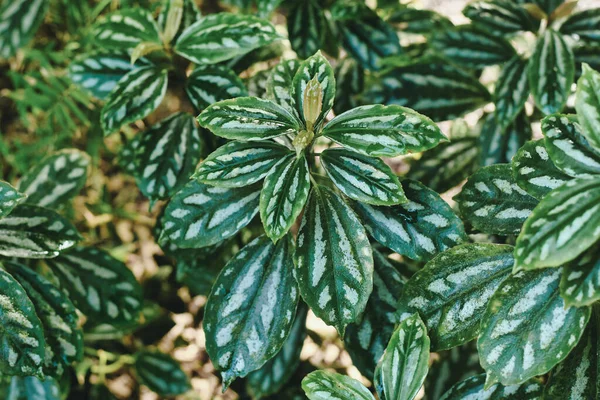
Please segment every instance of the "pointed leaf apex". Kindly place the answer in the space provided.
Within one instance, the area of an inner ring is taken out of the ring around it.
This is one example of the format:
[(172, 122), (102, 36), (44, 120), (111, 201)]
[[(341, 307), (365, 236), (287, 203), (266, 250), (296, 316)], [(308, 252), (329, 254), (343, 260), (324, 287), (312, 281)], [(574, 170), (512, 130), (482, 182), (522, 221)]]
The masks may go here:
[(484, 386), (484, 390), (488, 390), (491, 387), (499, 382), (498, 378), (493, 376), (493, 375), (488, 373), (486, 376), (486, 378)]

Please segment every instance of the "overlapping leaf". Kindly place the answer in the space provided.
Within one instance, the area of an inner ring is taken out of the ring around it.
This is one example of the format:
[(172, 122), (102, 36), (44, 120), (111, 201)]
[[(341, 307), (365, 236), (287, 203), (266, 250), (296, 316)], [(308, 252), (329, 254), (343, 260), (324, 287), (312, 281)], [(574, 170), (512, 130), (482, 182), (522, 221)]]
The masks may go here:
[(181, 368), (178, 362), (166, 354), (154, 351), (143, 350), (135, 355), (135, 369), (137, 377), (141, 383), (147, 386), (153, 391), (162, 396), (174, 396), (187, 392), (191, 387), (188, 378)]
[(373, 206), (356, 202), (353, 205), (371, 236), (384, 246), (389, 248), (400, 254), (415, 260), (422, 261), (429, 260), (438, 253), (456, 245), (465, 240), (465, 235), (462, 223), (449, 206), (438, 194), (416, 181), (405, 179), (402, 184), (408, 202), (394, 206), (385, 207)]
[(117, 130), (123, 125), (130, 123), (147, 116), (159, 106), (166, 92), (167, 86), (167, 71), (159, 69), (155, 67), (149, 66), (135, 69), (123, 76), (108, 96), (101, 113), (101, 123), (105, 136)]
[(369, 156), (382, 156), (391, 157), (413, 152), (419, 152), (431, 149), (446, 139), (437, 125), (427, 117), (407, 108), (394, 105), (387, 106), (381, 105), (370, 105), (355, 108), (337, 116), (323, 128), (323, 135), (348, 148)]
[(490, 300), (481, 322), (481, 334), (478, 340), (478, 347), (481, 364), (487, 372), (487, 386), (497, 382), (507, 385), (515, 385), (523, 383), (532, 377), (546, 373), (567, 356), (575, 346), (582, 335), (590, 315), (590, 308), (566, 307), (559, 293), (558, 287), (562, 268), (552, 268), (542, 270), (525, 272), (521, 271), (506, 279), (499, 287)]
[(531, 15), (522, 7), (518, 3), (511, 0), (493, 0), (491, 1), (476, 1), (468, 4), (463, 10), (463, 14), (470, 19), (474, 25), (481, 29), (487, 30), (492, 34), (496, 35), (501, 34), (505, 35), (512, 34), (522, 31), (536, 31), (539, 25)]
[(336, 94), (333, 109), (336, 115), (338, 115), (359, 105), (359, 101), (356, 97), (364, 90), (365, 70), (356, 61), (351, 58), (345, 58), (339, 62), (335, 69), (336, 83)]
[(453, 26), (452, 22), (447, 18), (439, 13), (428, 9), (419, 9), (411, 7), (397, 7), (397, 3), (392, 2), (393, 6), (391, 15), (387, 18), (387, 22), (401, 26), (402, 32), (422, 34), (431, 34), (437, 30)]
[(201, 65), (196, 67), (192, 73), (188, 76), (185, 89), (190, 100), (197, 110), (203, 110), (211, 104), (219, 101), (248, 95), (247, 91), (241, 79), (229, 68), (219, 65)]
[(513, 176), (517, 184), (531, 195), (539, 199), (543, 198), (547, 193), (563, 184), (571, 178), (555, 167), (549, 156), (543, 140), (533, 140), (526, 143), (517, 153), (514, 157), (512, 162)]
[(49, 5), (49, 0), (16, 0), (12, 1), (5, 1), (0, 8), (0, 58), (6, 59), (14, 55), (18, 49), (24, 46), (32, 39), (43, 20)]
[(160, 35), (158, 26), (150, 12), (142, 8), (127, 8), (111, 14), (95, 26), (92, 36), (94, 43), (98, 48), (116, 50), (129, 50), (133, 49), (139, 44), (143, 42), (148, 42), (161, 43)]
[(414, 314), (401, 322), (395, 330), (379, 363), (375, 372), (375, 385), (379, 394), (380, 398), (392, 400), (411, 400), (415, 398), (428, 372), (429, 351), (430, 343), (426, 328), (418, 314)]
[[(174, 34), (172, 40), (176, 40), (184, 30), (201, 18), (201, 14), (194, 0), (182, 0), (181, 15), (179, 25), (177, 30)], [(158, 25), (160, 26), (163, 33), (167, 30), (169, 21), (168, 18), (172, 3), (177, 3), (173, 0), (163, 0), (163, 6), (157, 20)]]
[[(529, 96), (530, 90), (530, 86), (528, 81), (527, 68), (528, 62), (517, 55), (503, 65), (499, 78), (496, 84), (493, 96), (496, 109), (495, 112), (495, 119), (498, 125), (505, 127), (509, 125), (521, 112)], [(480, 2), (484, 4), (490, 4), (487, 2)]]
[(0, 255), (7, 257), (34, 258), (46, 258), (55, 257), (62, 251), (71, 247), (81, 239), (74, 226), (65, 218), (51, 210), (31, 205), (21, 204), (14, 209), (10, 215), (0, 219)]
[(267, 21), (252, 16), (227, 13), (219, 13), (206, 16), (193, 24), (183, 31), (177, 40), (174, 49), (178, 54), (197, 64), (213, 64), (228, 60), (245, 54), (256, 48), (266, 45), (279, 38), (274, 26)]
[(468, 398), (480, 399), (499, 400), (519, 399), (522, 400), (536, 400), (540, 399), (543, 392), (543, 385), (539, 382), (533, 379), (521, 384), (506, 386), (496, 383), (490, 386), (486, 390), (485, 385), (486, 378), (485, 373), (471, 377), (460, 382), (455, 385), (447, 392), (443, 396), (440, 400), (460, 400)]
[(10, 381), (10, 385), (7, 389), (5, 394), (7, 400), (62, 400), (59, 383), (54, 379), (50, 377), (46, 377), (43, 381), (34, 376), (27, 376), (21, 377), (17, 376), (13, 376)]
[(302, 381), (302, 387), (309, 400), (353, 399), (358, 400), (374, 400), (374, 397), (366, 387), (356, 380), (341, 374), (317, 370), (307, 375)]
[(27, 195), (27, 203), (49, 208), (58, 208), (80, 192), (86, 181), (90, 164), (90, 157), (84, 152), (74, 149), (67, 149), (55, 153), (45, 158), (35, 165), (19, 182), (19, 191)]
[(315, 314), (328, 324), (335, 326), (342, 337), (347, 325), (358, 320), (365, 307), (373, 287), (373, 260), (371, 247), (364, 228), (360, 223), (357, 217), (344, 200), (326, 187), (317, 186), (312, 189), (302, 220), (297, 240), (296, 259), (296, 278), (303, 298)]
[(275, 246), (267, 236), (261, 236), (247, 245), (227, 264), (215, 283), (207, 304), (204, 323), (207, 341), (206, 347), (212, 361), (221, 372), (225, 389), (236, 377), (242, 377), (261, 367), (281, 349), (292, 327), (298, 301), (298, 293), (293, 274), (293, 246), (290, 237), (283, 238)]
[(510, 163), (519, 148), (523, 146), (532, 136), (531, 125), (524, 109), (508, 126), (498, 123), (496, 114), (489, 115), (484, 122), (480, 134), (480, 141), (481, 149), (480, 157), (482, 166), (504, 163)]
[(287, 28), (292, 48), (301, 59), (305, 59), (311, 56), (320, 49), (324, 39), (326, 21), (324, 11), (317, 1), (313, 0), (300, 0), (295, 2), (289, 12), (289, 16), (287, 20)]
[(172, 241), (178, 246), (184, 248), (197, 248), (210, 246), (218, 243), (232, 236), (249, 223), (259, 210), (260, 185), (254, 185), (241, 188), (231, 188), (215, 187), (195, 181), (191, 181), (175, 194), (169, 203), (162, 218), (163, 229), (159, 239), (161, 243)]
[(478, 336), (481, 315), (498, 286), (511, 272), (514, 262), (512, 246), (503, 245), (471, 243), (455, 247), (442, 253), (427, 263), (425, 267), (417, 272), (405, 285), (402, 297), (399, 302), (399, 311), (401, 315), (407, 312), (418, 311), (428, 328), (431, 340), (432, 349), (437, 350), (448, 349), (465, 343)]
[(281, 62), (271, 70), (267, 83), (267, 96), (281, 106), (289, 110), (292, 114), (297, 115), (297, 112), (294, 106), (294, 101), (291, 95), (290, 89), (292, 85), (293, 79), (300, 65), (300, 62), (296, 60), (286, 60)]
[(600, 299), (600, 254), (598, 245), (596, 244), (573, 260), (565, 264), (563, 268), (564, 271), (561, 280), (560, 287), (561, 295), (565, 301), (566, 305), (571, 306), (573, 305), (578, 307), (590, 305)]
[(578, 39), (592, 43), (598, 44), (600, 41), (600, 8), (589, 8), (573, 14), (565, 21), (560, 26), (559, 30), (562, 34), (569, 35), (575, 35)]
[(138, 320), (142, 305), (142, 297), (141, 288), (135, 277), (125, 264), (99, 249), (88, 247), (77, 247), (55, 258), (47, 261), (52, 270), (60, 279), (61, 288), (67, 291), (76, 307), (97, 324), (104, 323), (114, 326), (126, 326)]
[(0, 267), (0, 321), (2, 328), (0, 332), (0, 371), (7, 375), (34, 375), (42, 377), (42, 368), (45, 358), (45, 344), (43, 328), (39, 318), (36, 314), (34, 306), (21, 285), (8, 273)]
[(516, 243), (515, 254), (516, 261), (515, 269), (529, 269), (558, 266), (575, 258), (588, 248), (600, 238), (600, 231), (598, 227), (600, 223), (600, 178), (591, 179), (579, 178), (569, 181), (545, 196), (525, 223)]
[(0, 218), (1, 218), (7, 215), (18, 205), (26, 200), (26, 195), (20, 192), (8, 183), (0, 180)]
[(590, 67), (584, 64), (583, 69), (583, 73), (577, 84), (577, 88), (575, 106), (580, 123), (583, 129), (582, 134), (596, 151), (596, 153), (600, 153), (600, 73), (591, 69)]

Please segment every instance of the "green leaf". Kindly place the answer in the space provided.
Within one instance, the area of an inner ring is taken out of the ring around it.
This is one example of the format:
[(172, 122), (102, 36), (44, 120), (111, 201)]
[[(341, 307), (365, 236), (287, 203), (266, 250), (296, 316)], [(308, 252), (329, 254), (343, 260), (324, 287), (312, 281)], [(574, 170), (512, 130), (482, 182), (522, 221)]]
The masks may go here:
[(275, 242), (285, 235), (293, 224), (303, 209), (308, 197), (311, 185), (308, 164), (304, 153), (297, 157), (294, 152), (281, 159), (270, 171), (266, 177), (260, 195), (260, 217), (268, 237)]
[(530, 87), (528, 79), (527, 70), (528, 62), (516, 54), (511, 60), (504, 64), (494, 90), (493, 98), (496, 109), (494, 114), (496, 123), (501, 127), (506, 127), (521, 113), (528, 98), (530, 93)]
[(399, 106), (370, 105), (355, 108), (337, 116), (323, 128), (323, 135), (344, 146), (363, 154), (370, 156), (380, 156), (391, 157), (413, 152), (419, 152), (431, 149), (446, 139), (437, 125), (427, 117), (407, 108)]
[(292, 86), (293, 79), (300, 65), (300, 63), (297, 59), (282, 61), (271, 70), (267, 83), (267, 97), (286, 109), (296, 116), (298, 115), (293, 102), (290, 89)]
[(478, 340), (478, 348), (481, 364), (487, 372), (486, 387), (498, 382), (504, 385), (515, 385), (523, 383), (532, 377), (546, 373), (566, 357), (578, 341), (582, 334), (590, 315), (590, 308), (566, 307), (559, 293), (558, 287), (562, 268), (553, 268), (536, 271), (519, 272), (505, 280), (498, 288), (490, 300), (481, 321), (481, 333)]
[(316, 315), (330, 325), (334, 325), (343, 338), (347, 324), (358, 321), (363, 312), (373, 287), (373, 260), (371, 247), (364, 228), (352, 210), (341, 198), (328, 188), (316, 185), (312, 190), (303, 216), (297, 240), (296, 259), (296, 277), (302, 297)]
[(598, 390), (597, 384), (598, 380), (598, 318), (597, 309), (594, 309), (590, 320), (577, 346), (569, 353), (568, 357), (554, 368), (546, 385), (544, 392), (544, 398), (549, 399), (555, 398), (558, 399), (593, 399), (597, 398)]
[(141, 137), (135, 149), (134, 162), (137, 168), (134, 174), (138, 186), (143, 194), (153, 202), (160, 199), (168, 199), (188, 182), (190, 177), (199, 161), (205, 145), (201, 136), (201, 132), (192, 115), (180, 112), (173, 114), (141, 133)]
[(287, 20), (287, 27), (289, 38), (292, 48), (301, 59), (309, 58), (321, 48), (324, 39), (326, 22), (324, 11), (317, 1), (313, 0), (299, 0), (294, 3), (290, 9)]
[(107, 98), (101, 113), (101, 123), (105, 136), (110, 134), (117, 130), (124, 125), (138, 120), (147, 116), (159, 106), (163, 99), (166, 92), (168, 79), (166, 70), (160, 70), (155, 67), (150, 66), (136, 69), (128, 73), (124, 76), (119, 81)]
[(205, 310), (204, 329), (206, 333), (206, 348), (215, 367), (220, 370), (225, 388), (237, 377), (244, 377), (249, 373), (261, 367), (281, 350), (291, 329), (298, 302), (298, 291), (293, 275), (293, 245), (289, 236), (275, 244), (265, 236), (261, 236), (248, 244), (227, 264), (215, 283)]
[[(201, 14), (194, 0), (182, 0), (182, 14), (179, 26), (171, 42), (175, 41), (181, 34), (184, 30), (201, 18)], [(158, 16), (157, 22), (160, 27), (163, 34), (167, 29), (168, 18), (171, 5), (176, 0), (163, 0), (162, 8)]]
[(600, 182), (600, 178), (591, 179), (578, 178), (569, 181), (544, 197), (527, 220), (516, 242), (515, 253), (516, 262), (515, 269), (530, 269), (559, 266), (568, 261), (572, 260), (588, 248), (600, 238)]
[(19, 191), (27, 195), (26, 203), (54, 209), (58, 209), (79, 193), (85, 184), (89, 170), (91, 158), (84, 152), (74, 149), (67, 149), (56, 152), (45, 158), (39, 162), (23, 176), (19, 183)]
[(129, 8), (120, 10), (107, 16), (96, 25), (91, 35), (94, 45), (101, 49), (116, 50), (132, 50), (139, 44), (143, 42), (150, 42), (161, 43), (159, 28), (150, 11), (138, 7), (134, 8)]
[(292, 102), (296, 109), (302, 123), (306, 127), (304, 111), (305, 90), (308, 83), (314, 78), (318, 81), (322, 95), (321, 101), (322, 105), (320, 113), (314, 122), (315, 131), (318, 131), (324, 122), (325, 118), (332, 108), (335, 97), (335, 78), (333, 69), (326, 58), (319, 51), (301, 63), (292, 81), (291, 92)]
[(549, 156), (543, 140), (533, 140), (526, 143), (517, 153), (514, 157), (512, 162), (513, 176), (517, 184), (531, 195), (539, 199), (543, 197), (552, 190), (560, 186), (571, 178), (555, 167)]
[(201, 65), (196, 67), (187, 79), (185, 89), (190, 100), (197, 110), (203, 110), (210, 105), (216, 102), (224, 100), (248, 95), (247, 91), (243, 82), (233, 70), (221, 65)]
[(354, 400), (375, 400), (374, 397), (367, 388), (358, 381), (347, 376), (336, 373), (316, 370), (307, 375), (302, 381), (302, 388), (309, 400), (353, 399)]
[(111, 256), (105, 251), (89, 247), (77, 247), (55, 258), (47, 261), (52, 270), (60, 279), (61, 287), (68, 292), (70, 298), (78, 309), (92, 320), (94, 324), (106, 323), (116, 327), (129, 325), (138, 321), (142, 305), (142, 290), (134, 275), (124, 263)]
[(178, 362), (169, 355), (155, 351), (143, 350), (135, 354), (135, 370), (137, 378), (152, 391), (162, 396), (173, 396), (185, 393), (191, 388), (189, 379), (180, 366)]
[(432, 10), (426, 9), (419, 9), (411, 7), (397, 7), (397, 2), (391, 2), (394, 6), (391, 14), (387, 20), (390, 23), (395, 24), (401, 27), (402, 32), (428, 35), (439, 29), (449, 28), (453, 25), (451, 21), (444, 16)]
[(306, 319), (308, 308), (302, 302), (298, 308), (292, 328), (283, 346), (279, 352), (259, 369), (249, 374), (247, 378), (246, 387), (248, 392), (253, 398), (258, 399), (277, 393), (287, 383), (294, 373), (300, 362), (300, 355), (304, 341), (307, 335), (306, 326)]
[(43, 377), (42, 368), (45, 358), (45, 345), (43, 327), (37, 315), (33, 304), (26, 294), (22, 286), (8, 273), (0, 267), (0, 307), (0, 323), (2, 327), (0, 334), (0, 373), (8, 375), (32, 375)]
[(423, 269), (417, 271), (405, 285), (402, 297), (399, 302), (399, 313), (401, 317), (408, 312), (418, 311), (428, 328), (433, 350), (449, 349), (468, 342), (479, 335), (481, 317), (489, 300), (498, 286), (511, 272), (514, 262), (512, 246), (481, 243), (472, 243), (455, 247), (442, 253), (427, 263)]
[(530, 87), (533, 97), (538, 108), (545, 114), (553, 114), (561, 111), (566, 103), (574, 77), (575, 68), (573, 52), (565, 41), (562, 35), (549, 28), (538, 40), (536, 47), (528, 65), (528, 75)]
[(563, 268), (564, 271), (561, 279), (560, 288), (561, 294), (567, 306), (576, 306), (578, 307), (591, 305), (600, 299), (600, 255), (598, 243), (573, 260), (565, 264)]
[(401, 182), (408, 202), (394, 206), (385, 207), (373, 206), (356, 202), (353, 205), (369, 233), (376, 241), (402, 255), (417, 261), (427, 261), (438, 253), (458, 244), (466, 239), (464, 228), (461, 221), (454, 213), (449, 205), (435, 192), (418, 182), (407, 179)]
[(27, 376), (21, 377), (17, 376), (13, 376), (10, 382), (10, 385), (6, 393), (6, 400), (59, 400), (62, 398), (59, 384), (56, 380), (50, 377), (46, 377), (43, 381), (33, 376)]
[(481, 168), (473, 175), (469, 179), (455, 199), (459, 205), (462, 216), (477, 229), (485, 233), (503, 235), (518, 234), (525, 221), (537, 205), (539, 201), (517, 185), (513, 178), (511, 166), (507, 164), (498, 164)]
[(582, 133), (597, 153), (600, 153), (600, 73), (591, 69), (590, 67), (584, 64), (583, 69), (583, 73), (577, 83), (577, 87), (575, 105), (579, 121), (583, 128)]
[(290, 112), (281, 106), (271, 101), (253, 97), (239, 97), (214, 103), (207, 107), (198, 117), (200, 125), (210, 130), (213, 134), (227, 139), (247, 141), (258, 140), (263, 140), (287, 134), (294, 134), (299, 130), (298, 121)]
[(379, 363), (375, 372), (375, 385), (381, 399), (410, 400), (415, 398), (424, 381), (428, 371), (430, 341), (428, 337), (426, 328), (418, 314), (414, 314), (401, 322), (395, 330)]
[(18, 49), (26, 45), (34, 36), (45, 16), (50, 2), (46, 0), (12, 0), (10, 1), (5, 1), (0, 8), (0, 58), (6, 59), (14, 55)]
[(401, 275), (385, 256), (373, 248), (374, 269), (373, 280), (373, 291), (367, 303), (362, 319), (356, 323), (349, 324), (344, 338), (345, 347), (352, 359), (353, 363), (365, 377), (372, 380), (377, 363), (381, 357), (394, 331), (396, 322), (395, 312), (404, 284), (404, 279)]
[(51, 210), (31, 205), (22, 204), (13, 209), (10, 215), (0, 219), (0, 255), (7, 257), (32, 258), (46, 258), (55, 257), (62, 251), (74, 246), (81, 238), (72, 224), (65, 218)]
[(489, 102), (491, 97), (487, 89), (474, 77), (466, 71), (437, 58), (428, 59), (424, 58), (413, 62), (411, 64), (399, 66), (381, 74), (379, 78), (370, 84), (364, 96), (369, 103), (378, 104), (395, 104), (408, 107), (430, 117), (435, 121), (454, 119)]
[(397, 176), (393, 172), (389, 166), (379, 159), (363, 155), (359, 153), (341, 148), (326, 149), (321, 153), (320, 158), (321, 163), (328, 175), (341, 192), (352, 199), (362, 202), (375, 205), (392, 205), (407, 202)]
[(582, 134), (582, 130), (576, 115), (568, 115), (556, 114), (547, 117), (542, 120), (542, 131), (545, 137), (545, 145), (551, 160), (556, 167), (568, 175), (575, 177), (583, 177), (600, 174), (600, 154), (595, 152), (586, 139)]
[(495, 117), (495, 113), (488, 116), (485, 120), (481, 129), (480, 138), (481, 151), (480, 156), (482, 166), (504, 163), (510, 163), (512, 159), (517, 152), (532, 136), (532, 131), (530, 122), (524, 109), (508, 126), (499, 125)]
[(579, 40), (593, 44), (598, 44), (600, 41), (600, 8), (590, 8), (573, 14), (568, 17), (567, 20), (562, 23), (559, 29), (560, 33), (567, 35), (574, 35)]
[(333, 109), (335, 114), (338, 115), (359, 105), (359, 101), (356, 96), (361, 94), (364, 89), (365, 70), (352, 58), (345, 58), (339, 62), (335, 69), (336, 83), (336, 94)]
[(64, 371), (71, 363), (80, 361), (83, 356), (83, 335), (78, 325), (79, 318), (75, 308), (67, 296), (42, 276), (31, 269), (21, 264), (5, 261), (4, 266), (21, 285), (34, 306), (36, 313), (42, 324), (46, 346), (44, 366), (44, 374), (52, 376), (60, 377)]
[[(563, 5), (564, 0), (534, 0), (532, 3), (539, 5), (539, 6), (549, 17), (562, 3)], [(529, 2), (529, 0), (526, 1)]]
[(16, 206), (20, 204), (26, 200), (26, 195), (20, 192), (8, 183), (0, 180), (0, 218), (1, 218), (9, 214)]
[(271, 73), (271, 69), (265, 69), (257, 72), (248, 78), (244, 79), (244, 82), (246, 86), (248, 91), (248, 95), (251, 97), (268, 98), (267, 93), (268, 80)]
[(210, 246), (218, 243), (234, 235), (241, 229), (247, 225), (259, 211), (260, 184), (239, 188), (229, 188), (215, 187), (192, 180), (173, 196), (166, 208), (162, 220), (163, 229), (159, 239), (160, 244), (171, 241), (183, 248), (197, 248)]
[(478, 1), (470, 3), (463, 9), (463, 14), (472, 21), (472, 24), (481, 29), (486, 30), (495, 35), (508, 35), (516, 33), (520, 31), (536, 31), (539, 26), (539, 22), (534, 19), (527, 11), (513, 0), (493, 0), (491, 1)]
[(436, 32), (432, 38), (431, 45), (438, 53), (444, 56), (453, 62), (459, 65), (474, 69), (506, 62), (515, 56), (515, 51), (511, 44), (503, 38), (490, 34), (471, 25), (464, 25)]
[(447, 392), (443, 396), (440, 400), (460, 400), (469, 398), (478, 399), (501, 400), (519, 399), (520, 400), (538, 400), (542, 398), (543, 386), (541, 383), (533, 379), (521, 384), (507, 386), (503, 386), (497, 383), (493, 384), (489, 388), (485, 388), (486, 375), (483, 374), (474, 376), (457, 383)]
[(272, 167), (289, 154), (293, 154), (289, 148), (270, 142), (246, 142), (234, 141), (222, 146), (212, 153), (202, 162), (193, 176), (193, 178), (201, 182), (220, 187), (244, 187), (261, 180), (271, 171)]
[(273, 26), (268, 21), (251, 16), (228, 13), (209, 14), (190, 26), (181, 33), (174, 47), (175, 52), (193, 62), (197, 64), (214, 64), (244, 55), (254, 49), (269, 44), (280, 37)]

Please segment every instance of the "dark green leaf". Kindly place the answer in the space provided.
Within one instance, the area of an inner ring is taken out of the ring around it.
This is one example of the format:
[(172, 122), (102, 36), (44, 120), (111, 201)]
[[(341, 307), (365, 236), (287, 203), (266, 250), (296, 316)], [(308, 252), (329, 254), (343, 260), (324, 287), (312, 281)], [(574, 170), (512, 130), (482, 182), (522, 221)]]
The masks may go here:
[(316, 0), (300, 0), (293, 3), (293, 8), (290, 8), (287, 23), (288, 34), (292, 48), (301, 59), (305, 59), (311, 56), (321, 48), (324, 38), (326, 21), (324, 11)]
[(600, 299), (600, 247), (596, 244), (573, 260), (565, 264), (560, 286), (561, 294), (567, 306), (575, 306), (579, 307), (584, 306), (591, 305)]
[(583, 73), (577, 83), (577, 88), (575, 106), (579, 120), (583, 129), (582, 134), (588, 141), (591, 146), (595, 149), (597, 153), (600, 153), (600, 73), (591, 69), (589, 66), (584, 64), (583, 69)]
[[(201, 18), (201, 14), (196, 4), (195, 0), (182, 0), (182, 13), (180, 23), (177, 31), (171, 41), (176, 40), (184, 30)], [(161, 27), (161, 31), (164, 33), (167, 27), (167, 20), (172, 3), (176, 2), (173, 0), (163, 0), (163, 4), (157, 20), (158, 25)]]
[(527, 70), (528, 62), (517, 55), (503, 65), (499, 78), (496, 84), (493, 96), (496, 109), (495, 114), (496, 123), (502, 127), (510, 125), (513, 120), (521, 113), (530, 93), (530, 86), (528, 81)]
[(568, 17), (568, 19), (561, 24), (559, 30), (562, 34), (569, 35), (575, 35), (577, 39), (592, 43), (600, 43), (600, 8), (590, 8), (592, 9), (583, 10)]
[(489, 115), (486, 119), (482, 127), (480, 137), (481, 151), (480, 156), (482, 166), (504, 163), (510, 163), (512, 159), (517, 152), (532, 136), (531, 124), (524, 110), (509, 125), (504, 126), (499, 123), (495, 114)]
[(235, 72), (227, 67), (219, 65), (201, 65), (196, 67), (187, 79), (185, 89), (190, 100), (197, 110), (203, 110), (210, 105), (216, 102), (237, 97), (247, 96), (248, 94), (243, 82)]
[(368, 389), (358, 381), (347, 376), (336, 373), (321, 371), (314, 371), (306, 376), (302, 381), (302, 387), (309, 400), (329, 400), (336, 399), (373, 400), (375, 399)]
[(91, 36), (95, 45), (99, 48), (113, 50), (129, 50), (133, 49), (139, 44), (143, 42), (150, 42), (161, 43), (159, 28), (150, 12), (142, 8), (130, 8), (117, 11), (107, 16), (96, 25)]
[(441, 400), (461, 400), (469, 398), (475, 399), (498, 400), (538, 400), (542, 398), (543, 386), (540, 382), (532, 379), (522, 384), (507, 386), (503, 386), (497, 383), (493, 384), (489, 388), (485, 389), (486, 374), (481, 374), (464, 380), (453, 386), (449, 391), (445, 393)]
[(352, 58), (345, 58), (339, 62), (335, 69), (336, 83), (336, 94), (333, 109), (335, 114), (338, 115), (353, 108), (358, 106), (359, 102), (356, 96), (363, 92), (364, 86), (364, 77), (365, 73), (363, 68)]
[(397, 7), (397, 2), (394, 3), (395, 8), (389, 18), (387, 18), (387, 22), (398, 25), (398, 26), (402, 32), (421, 34), (427, 35), (432, 33), (437, 30), (447, 28), (453, 25), (451, 21), (444, 16), (432, 10), (426, 9), (420, 9), (409, 7)]
[(46, 0), (11, 0), (3, 2), (0, 8), (0, 58), (6, 59), (14, 55), (18, 49), (27, 44), (34, 36), (37, 30), (44, 18), (50, 2)]
[(493, 0), (491, 1), (476, 1), (468, 4), (463, 10), (463, 14), (470, 19), (474, 25), (481, 29), (487, 30), (492, 34), (496, 35), (501, 34), (507, 35), (516, 33), (520, 31), (536, 31), (539, 26), (539, 21), (537, 21), (522, 7), (513, 0)]
[(7, 391), (5, 400), (61, 400), (60, 386), (55, 379), (48, 377), (43, 381), (33, 376), (27, 376), (23, 377), (15, 376), (10, 380), (10, 385)]
[(140, 382), (161, 396), (173, 396), (187, 392), (191, 387), (189, 379), (180, 367), (179, 363), (168, 355), (163, 353), (152, 351), (145, 350), (138, 352), (135, 356), (135, 370)]
[(267, 96), (281, 106), (287, 109), (293, 114), (297, 116), (297, 112), (295, 108), (291, 94), (291, 90), (293, 79), (300, 65), (299, 60), (287, 60), (281, 62), (271, 70), (267, 83)]
[(0, 218), (1, 218), (9, 214), (16, 206), (20, 204), (26, 200), (26, 195), (20, 192), (8, 183), (0, 180)]

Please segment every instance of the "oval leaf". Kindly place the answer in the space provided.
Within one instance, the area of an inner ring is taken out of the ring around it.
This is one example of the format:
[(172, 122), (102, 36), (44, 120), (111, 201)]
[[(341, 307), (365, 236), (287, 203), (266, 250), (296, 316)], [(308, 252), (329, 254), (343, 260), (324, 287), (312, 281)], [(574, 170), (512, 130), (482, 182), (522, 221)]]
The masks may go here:
[(27, 44), (34, 36), (45, 16), (50, 2), (47, 0), (15, 0), (3, 2), (0, 8), (0, 58), (6, 59), (14, 55), (18, 49)]
[(358, 381), (347, 376), (336, 373), (321, 371), (314, 371), (306, 376), (302, 381), (302, 388), (309, 400), (351, 399), (358, 400), (375, 400), (374, 396), (370, 393), (368, 389)]
[(9, 214), (16, 206), (20, 204), (26, 200), (26, 195), (18, 191), (12, 186), (8, 183), (0, 180), (0, 218), (1, 218)]
[[(530, 93), (527, 71), (528, 62), (517, 55), (503, 65), (500, 75), (496, 84), (493, 96), (496, 109), (494, 114), (496, 123), (502, 127), (508, 126), (517, 116), (522, 111)], [(482, 2), (480, 3), (491, 4), (488, 2)]]
[(300, 65), (299, 60), (287, 60), (281, 62), (272, 69), (267, 80), (267, 97), (297, 116), (297, 112), (295, 108), (290, 89), (292, 86), (293, 79)]
[(540, 24), (518, 3), (511, 0), (494, 0), (492, 1), (477, 1), (469, 3), (463, 10), (463, 14), (472, 21), (472, 24), (482, 29), (487, 30), (492, 34), (497, 35), (500, 33), (504, 35), (516, 33), (520, 31), (536, 31)]
[(564, 271), (561, 280), (560, 286), (561, 294), (567, 306), (573, 305), (578, 307), (591, 305), (600, 299), (600, 247), (596, 244), (576, 258), (563, 266)]
[(94, 43), (98, 48), (116, 50), (128, 50), (133, 49), (139, 44), (143, 42), (148, 42), (161, 43), (160, 35), (158, 26), (153, 17), (152, 13), (144, 8), (132, 8), (124, 9), (109, 15), (97, 23), (91, 35)]
[(459, 400), (471, 398), (476, 399), (503, 400), (517, 399), (522, 400), (537, 400), (541, 399), (543, 388), (542, 384), (532, 379), (522, 384), (506, 386), (503, 386), (497, 383), (492, 385), (487, 389), (485, 388), (486, 374), (481, 374), (469, 378), (455, 384), (449, 391), (444, 394), (441, 400)]
[(43, 381), (33, 376), (24, 376), (26, 377), (13, 376), (10, 381), (10, 385), (7, 389), (6, 394), (6, 400), (61, 400), (62, 398), (59, 383), (54, 379), (50, 377), (46, 377)]
[(201, 65), (196, 67), (187, 79), (185, 89), (190, 100), (197, 110), (203, 110), (210, 105), (216, 102), (237, 97), (247, 96), (248, 94), (243, 82), (234, 71), (224, 66), (218, 65)]
[(292, 3), (293, 7), (289, 11), (287, 22), (287, 27), (290, 43), (292, 48), (301, 59), (309, 58), (321, 48), (326, 30), (326, 19), (322, 8), (317, 1), (311, 0), (302, 0)]
[(600, 8), (590, 8), (573, 14), (568, 17), (567, 20), (562, 23), (559, 30), (562, 34), (569, 35), (576, 35), (575, 37), (580, 40), (597, 44), (600, 40), (600, 23), (598, 22), (600, 19)]
[(510, 163), (519, 148), (523, 146), (527, 140), (531, 139), (532, 135), (531, 124), (524, 109), (509, 125), (505, 126), (498, 124), (494, 114), (488, 116), (485, 120), (481, 129), (480, 136), (480, 141), (481, 149), (480, 158), (482, 166), (504, 163)]
[(136, 374), (140, 382), (161, 396), (173, 396), (185, 393), (191, 388), (188, 378), (181, 368), (178, 362), (168, 355), (163, 353), (143, 350), (135, 355), (135, 368)]
[(576, 99), (575, 106), (579, 120), (583, 128), (582, 133), (597, 153), (600, 153), (600, 73), (591, 69), (589, 66), (584, 64), (583, 69), (583, 73), (577, 83)]

